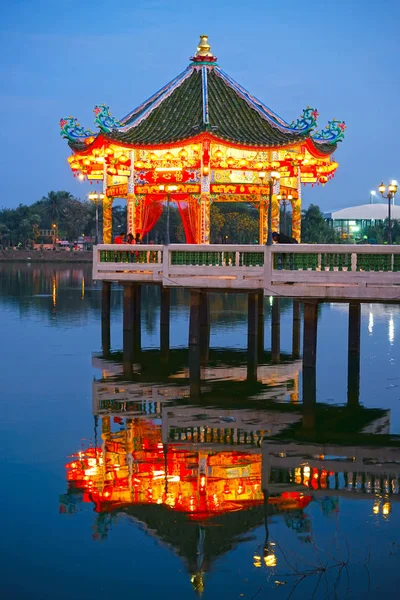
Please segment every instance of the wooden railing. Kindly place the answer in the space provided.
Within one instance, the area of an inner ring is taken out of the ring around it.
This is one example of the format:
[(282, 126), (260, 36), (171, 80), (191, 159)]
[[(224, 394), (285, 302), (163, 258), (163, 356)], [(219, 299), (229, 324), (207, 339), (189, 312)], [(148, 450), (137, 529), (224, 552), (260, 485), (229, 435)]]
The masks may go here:
[(180, 286), (189, 287), (248, 290), (255, 289), (264, 289), (267, 295), (279, 295), (297, 297), (330, 297), (382, 299), (400, 299), (400, 246), (312, 245), (305, 244), (264, 246), (246, 245), (193, 245), (173, 244), (168, 246), (154, 245), (131, 246), (127, 245), (100, 245), (94, 248), (93, 275), (95, 280), (150, 282), (160, 282), (169, 287)]

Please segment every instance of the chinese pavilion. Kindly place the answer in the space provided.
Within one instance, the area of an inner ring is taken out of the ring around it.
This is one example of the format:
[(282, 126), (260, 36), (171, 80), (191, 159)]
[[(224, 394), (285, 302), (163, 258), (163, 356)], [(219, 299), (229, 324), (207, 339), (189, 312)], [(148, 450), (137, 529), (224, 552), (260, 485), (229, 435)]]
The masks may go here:
[[(156, 223), (162, 212), (163, 202), (176, 201), (183, 223), (187, 243), (210, 243), (210, 207), (213, 202), (247, 202), (257, 206), (260, 214), (259, 243), (265, 243), (268, 232), (267, 208), (272, 201), (272, 230), (279, 230), (280, 199), (290, 200), (292, 207), (292, 236), (299, 240), (301, 221), (301, 184), (324, 184), (332, 178), (338, 166), (331, 156), (344, 135), (345, 123), (333, 118), (322, 132), (316, 131), (317, 110), (307, 107), (302, 116), (290, 124), (268, 108), (222, 70), (210, 49), (207, 36), (201, 36), (196, 53), (185, 70), (121, 120), (114, 118), (106, 105), (97, 105), (94, 110), (96, 124), (100, 130), (97, 134), (80, 126), (75, 118), (70, 117), (60, 120), (61, 135), (66, 138), (73, 153), (68, 160), (74, 175), (82, 179), (103, 181), (103, 241), (110, 244), (112, 232), (112, 203), (115, 198), (127, 199), (127, 231), (144, 236)], [(273, 186), (269, 185), (271, 171), (278, 173)]]

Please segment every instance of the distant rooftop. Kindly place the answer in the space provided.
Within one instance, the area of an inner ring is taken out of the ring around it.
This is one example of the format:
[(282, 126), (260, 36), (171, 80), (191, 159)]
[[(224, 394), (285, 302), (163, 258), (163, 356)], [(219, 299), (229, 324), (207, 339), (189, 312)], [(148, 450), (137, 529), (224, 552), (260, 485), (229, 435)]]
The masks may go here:
[[(377, 203), (375, 204), (367, 204), (350, 207), (331, 212), (325, 213), (325, 217), (334, 220), (385, 220), (388, 215), (388, 207), (387, 203)], [(400, 219), (400, 205), (392, 205), (391, 215), (393, 219)]]

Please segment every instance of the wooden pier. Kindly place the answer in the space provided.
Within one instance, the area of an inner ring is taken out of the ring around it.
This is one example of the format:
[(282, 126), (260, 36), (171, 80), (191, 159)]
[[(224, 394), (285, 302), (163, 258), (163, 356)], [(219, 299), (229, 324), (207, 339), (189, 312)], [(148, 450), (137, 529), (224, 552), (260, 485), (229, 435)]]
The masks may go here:
[(262, 246), (200, 245), (174, 244), (166, 246), (156, 245), (143, 245), (137, 246), (104, 244), (94, 247), (93, 278), (98, 281), (128, 283), (158, 284), (166, 288), (178, 287), (227, 291), (263, 291), (264, 295), (304, 299), (378, 301), (395, 301), (400, 299), (400, 246), (311, 245), (307, 244)]

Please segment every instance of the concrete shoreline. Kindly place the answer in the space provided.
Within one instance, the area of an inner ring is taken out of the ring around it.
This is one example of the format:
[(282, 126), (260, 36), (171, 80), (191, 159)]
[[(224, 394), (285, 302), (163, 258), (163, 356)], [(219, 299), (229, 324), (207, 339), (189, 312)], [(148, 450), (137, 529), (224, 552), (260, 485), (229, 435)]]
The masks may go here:
[(54, 251), (50, 250), (43, 251), (27, 250), (0, 250), (0, 263), (18, 262), (51, 263), (92, 263), (92, 251), (72, 251), (58, 250)]

